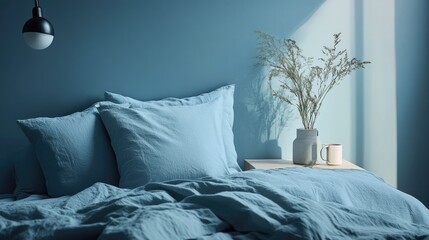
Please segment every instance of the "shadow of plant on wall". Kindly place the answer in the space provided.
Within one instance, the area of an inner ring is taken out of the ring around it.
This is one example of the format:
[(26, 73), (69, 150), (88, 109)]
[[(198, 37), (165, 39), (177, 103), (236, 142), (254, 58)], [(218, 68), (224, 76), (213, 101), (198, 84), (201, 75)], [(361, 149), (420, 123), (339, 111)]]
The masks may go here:
[(265, 155), (259, 157), (270, 158), (281, 158), (282, 150), (278, 144), (278, 140), (283, 130), (287, 125), (288, 121), (292, 115), (292, 111), (289, 105), (286, 104), (273, 96), (267, 79), (267, 75), (263, 69), (261, 69), (261, 73), (252, 81), (246, 84), (243, 89), (245, 94), (242, 99), (246, 112), (248, 124), (245, 125), (251, 126), (255, 128), (247, 131), (248, 140), (253, 141), (259, 141), (259, 144), (251, 144), (254, 146), (258, 146), (259, 153), (263, 153)]

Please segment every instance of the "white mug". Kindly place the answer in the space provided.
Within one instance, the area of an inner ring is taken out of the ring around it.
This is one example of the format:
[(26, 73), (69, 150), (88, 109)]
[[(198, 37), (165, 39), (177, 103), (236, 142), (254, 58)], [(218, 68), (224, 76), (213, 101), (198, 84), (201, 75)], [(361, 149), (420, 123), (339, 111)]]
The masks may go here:
[[(321, 149), (320, 152), (320, 156), (322, 160), (326, 161), (328, 165), (341, 165), (342, 163), (342, 145), (340, 144), (324, 144)], [(326, 154), (327, 157), (328, 158), (324, 159), (322, 153), (325, 148), (327, 149), (327, 153)]]

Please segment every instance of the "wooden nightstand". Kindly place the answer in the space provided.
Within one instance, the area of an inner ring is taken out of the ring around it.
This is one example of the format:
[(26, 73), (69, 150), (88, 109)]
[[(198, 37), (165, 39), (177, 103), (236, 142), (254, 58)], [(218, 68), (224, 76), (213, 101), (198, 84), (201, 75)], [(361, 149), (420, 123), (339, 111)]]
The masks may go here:
[[(293, 164), (292, 160), (272, 159), (245, 159), (244, 162), (245, 166), (245, 170), (258, 169), (269, 169), (280, 168), (284, 168), (305, 167), (302, 165)], [(336, 169), (357, 169), (364, 170), (364, 169), (348, 161), (344, 160), (343, 161), (342, 165), (338, 166), (327, 165), (326, 162), (317, 162), (313, 167), (313, 168)]]

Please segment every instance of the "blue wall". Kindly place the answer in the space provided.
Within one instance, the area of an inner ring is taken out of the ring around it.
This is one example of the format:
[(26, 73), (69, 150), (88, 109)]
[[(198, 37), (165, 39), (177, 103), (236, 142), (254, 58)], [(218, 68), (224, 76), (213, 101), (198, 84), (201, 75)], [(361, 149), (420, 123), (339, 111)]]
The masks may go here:
[(254, 118), (242, 99), (253, 99), (250, 83), (258, 80), (258, 69), (254, 68), (256, 51), (255, 30), (261, 30), (284, 37), (290, 36), (322, 4), (324, 0), (306, 0), (305, 4), (300, 0), (185, 0), (181, 1), (165, 0), (148, 1), (136, 0), (123, 1), (99, 0), (88, 1), (80, 0), (71, 1), (59, 0), (52, 1), (42, 0), (41, 4), (46, 18), (52, 22), (56, 34), (53, 45), (44, 51), (35, 51), (25, 46), (20, 35), (24, 22), (30, 18), (33, 0), (0, 0), (0, 22), (2, 31), (0, 41), (0, 193), (13, 191), (13, 158), (28, 144), (14, 120), (42, 116), (59, 116), (81, 110), (103, 97), (103, 92), (107, 90), (132, 96), (141, 99), (157, 99), (169, 96), (182, 97), (201, 93), (229, 83), (237, 84), (235, 112), (236, 116), (234, 131), (236, 136), (235, 140), (240, 162), (247, 157), (280, 157), (279, 152), (260, 141), (260, 132), (261, 119)]
[(396, 40), (397, 84), (398, 144), (398, 188), (416, 197), (429, 207), (429, 142), (428, 138), (429, 134), (429, 57), (429, 1), (423, 0), (396, 0)]

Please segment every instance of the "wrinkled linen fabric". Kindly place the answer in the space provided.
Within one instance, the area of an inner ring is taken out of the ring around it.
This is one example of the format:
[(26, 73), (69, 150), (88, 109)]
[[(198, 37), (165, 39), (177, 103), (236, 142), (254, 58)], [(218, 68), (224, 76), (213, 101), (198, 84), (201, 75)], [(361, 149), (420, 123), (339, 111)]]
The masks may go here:
[(411, 196), (395, 189), (368, 171), (347, 169), (339, 170), (300, 168), (270, 170), (255, 170), (233, 174), (222, 178), (203, 178), (196, 180), (181, 180), (153, 183), (134, 189), (123, 189), (102, 183), (98, 183), (70, 197), (57, 198), (0, 203), (0, 239), (346, 239), (424, 239), (429, 237), (429, 210), (420, 202)]

